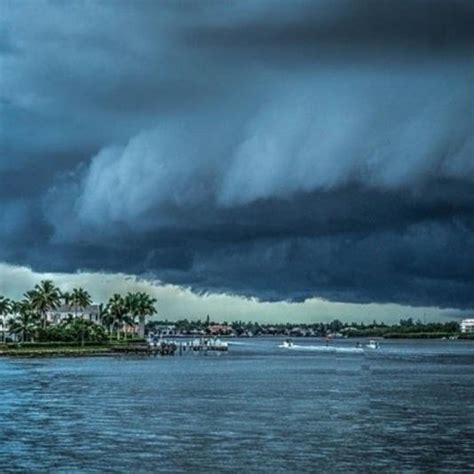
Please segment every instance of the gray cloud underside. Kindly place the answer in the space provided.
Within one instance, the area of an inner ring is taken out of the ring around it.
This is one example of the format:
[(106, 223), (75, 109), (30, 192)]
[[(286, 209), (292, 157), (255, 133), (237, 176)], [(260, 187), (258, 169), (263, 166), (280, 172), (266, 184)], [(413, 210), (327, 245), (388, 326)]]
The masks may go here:
[(144, 2), (75, 2), (67, 7), (55, 2), (4, 2), (0, 38), (0, 106), (1, 118), (0, 193), (0, 259), (44, 271), (98, 270), (139, 274), (204, 291), (233, 293), (271, 300), (303, 300), (314, 295), (345, 302), (384, 302), (466, 308), (474, 307), (474, 191), (473, 87), (474, 5), (469, 1), (326, 1)]

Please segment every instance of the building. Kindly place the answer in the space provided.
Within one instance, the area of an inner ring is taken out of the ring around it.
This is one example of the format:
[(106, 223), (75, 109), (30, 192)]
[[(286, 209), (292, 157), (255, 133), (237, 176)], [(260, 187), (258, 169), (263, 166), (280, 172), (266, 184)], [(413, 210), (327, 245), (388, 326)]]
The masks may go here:
[(100, 316), (99, 305), (93, 304), (83, 309), (75, 309), (74, 307), (67, 305), (63, 305), (54, 310), (48, 311), (47, 314), (47, 321), (53, 324), (57, 324), (72, 317), (86, 320), (91, 321), (96, 323), (100, 323)]
[(208, 326), (208, 331), (211, 335), (215, 336), (222, 335), (233, 335), (234, 332), (232, 327), (227, 325), (221, 324), (216, 324)]
[(153, 331), (154, 333), (164, 337), (177, 336), (178, 334), (177, 330), (176, 325), (172, 324), (158, 324), (153, 327)]
[(460, 324), (460, 328), (462, 333), (473, 333), (474, 331), (474, 319), (463, 319)]
[(8, 325), (8, 321), (11, 317), (11, 315), (0, 315), (0, 341), (3, 342), (9, 337)]

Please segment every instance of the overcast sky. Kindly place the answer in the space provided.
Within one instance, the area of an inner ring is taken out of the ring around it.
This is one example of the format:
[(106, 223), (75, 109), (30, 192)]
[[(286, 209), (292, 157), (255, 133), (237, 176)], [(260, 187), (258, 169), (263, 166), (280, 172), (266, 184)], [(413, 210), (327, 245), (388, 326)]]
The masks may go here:
[[(281, 320), (321, 318), (328, 314), (386, 319), (411, 312), (437, 318), (474, 308), (474, 3), (470, 0), (235, 0), (159, 0), (109, 1), (2, 0), (0, 10), (0, 293), (17, 298), (29, 283), (49, 274), (65, 287), (77, 281), (101, 298), (113, 291), (144, 285), (162, 298), (162, 314), (229, 313)], [(100, 290), (87, 282), (109, 281)]]

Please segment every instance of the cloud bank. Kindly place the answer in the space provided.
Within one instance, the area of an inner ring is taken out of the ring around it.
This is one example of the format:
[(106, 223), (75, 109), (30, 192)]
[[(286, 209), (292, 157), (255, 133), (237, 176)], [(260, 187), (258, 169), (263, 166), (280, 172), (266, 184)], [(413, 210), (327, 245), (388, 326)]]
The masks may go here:
[(355, 322), (379, 320), (396, 323), (402, 318), (411, 317), (415, 319), (435, 321), (444, 321), (465, 317), (465, 312), (456, 310), (444, 310), (428, 307), (413, 308), (394, 304), (371, 304), (365, 305), (329, 302), (314, 298), (298, 303), (289, 303), (284, 301), (272, 302), (262, 302), (255, 299), (223, 294), (198, 295), (187, 289), (172, 285), (164, 285), (149, 279), (141, 279), (134, 276), (118, 273), (105, 275), (101, 273), (79, 272), (74, 274), (48, 273), (36, 273), (25, 267), (0, 264), (0, 290), (12, 298), (21, 299), (22, 295), (42, 279), (46, 278), (54, 281), (62, 291), (69, 291), (78, 287), (86, 288), (95, 302), (106, 302), (114, 294), (140, 291), (148, 293), (157, 299), (157, 314), (155, 318), (160, 320), (199, 319), (204, 320), (208, 314), (213, 321), (256, 321), (260, 323), (284, 323), (292, 320), (295, 324), (303, 323), (326, 322), (336, 319)]
[(473, 79), (474, 7), (470, 1), (297, 1), (284, 5), (277, 1), (216, 3), (211, 1), (151, 2), (141, 0), (127, 5), (113, 2), (74, 2), (71, 10), (54, 2), (6, 2), (0, 45), (2, 67), (0, 189), (1, 260), (45, 271), (87, 270), (135, 274), (204, 292), (230, 293), (273, 301), (300, 301), (314, 296), (341, 302), (372, 302), (462, 308), (473, 308), (474, 252), (474, 112)]

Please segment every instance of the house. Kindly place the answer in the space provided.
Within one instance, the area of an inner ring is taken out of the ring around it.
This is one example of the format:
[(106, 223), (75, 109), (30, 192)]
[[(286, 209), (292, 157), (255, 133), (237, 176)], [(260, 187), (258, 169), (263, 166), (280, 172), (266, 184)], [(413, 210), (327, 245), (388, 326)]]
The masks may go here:
[(460, 324), (460, 328), (462, 333), (473, 333), (474, 331), (474, 319), (463, 319)]
[(77, 318), (86, 320), (91, 321), (96, 323), (100, 323), (100, 316), (99, 305), (95, 304), (91, 304), (85, 308), (77, 308), (77, 309), (72, 306), (67, 305), (63, 305), (54, 310), (48, 311), (47, 314), (47, 321), (54, 324), (57, 324), (69, 318)]
[(154, 326), (154, 332), (157, 334), (161, 336), (176, 336), (177, 332), (176, 325), (172, 324), (160, 324)]
[(11, 317), (11, 315), (0, 315), (0, 341), (3, 342), (9, 337), (8, 325), (8, 321)]
[(208, 326), (208, 330), (210, 334), (214, 336), (221, 335), (230, 335), (234, 332), (232, 327), (227, 325), (216, 324)]

